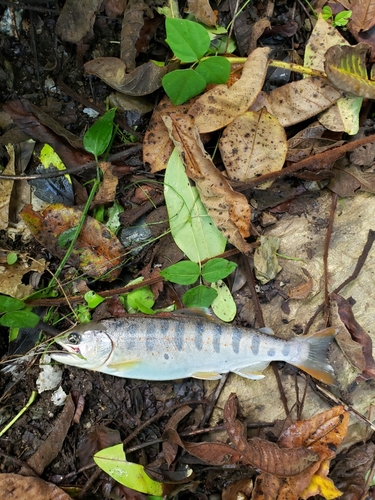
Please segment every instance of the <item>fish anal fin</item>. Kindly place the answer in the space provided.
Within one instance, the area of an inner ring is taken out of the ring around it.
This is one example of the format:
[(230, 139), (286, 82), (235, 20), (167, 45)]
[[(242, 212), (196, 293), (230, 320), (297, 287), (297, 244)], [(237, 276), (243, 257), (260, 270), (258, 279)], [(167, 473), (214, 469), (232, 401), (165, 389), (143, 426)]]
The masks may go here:
[(194, 378), (205, 380), (217, 380), (221, 378), (221, 374), (220, 374), (217, 372), (211, 371), (213, 372), (196, 372), (191, 375)]
[(238, 375), (249, 379), (258, 380), (263, 378), (266, 376), (261, 372), (269, 365), (269, 361), (263, 361), (261, 362), (255, 363), (251, 365), (233, 370), (232, 371)]
[(107, 368), (112, 371), (121, 371), (125, 370), (125, 371), (134, 367), (140, 363), (141, 359), (142, 358), (135, 358), (137, 359), (133, 359), (125, 361), (111, 363), (107, 364)]

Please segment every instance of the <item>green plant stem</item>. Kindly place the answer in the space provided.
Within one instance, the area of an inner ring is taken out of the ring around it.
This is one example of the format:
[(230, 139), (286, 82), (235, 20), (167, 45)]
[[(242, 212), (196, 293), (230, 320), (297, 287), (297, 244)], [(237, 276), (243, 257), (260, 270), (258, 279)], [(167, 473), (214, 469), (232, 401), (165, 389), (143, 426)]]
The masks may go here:
[(2, 431), (0, 431), (0, 437), (3, 436), (6, 431), (22, 416), (33, 403), (35, 400), (37, 396), (37, 391), (32, 391), (31, 395), (27, 403), (26, 404), (14, 418), (4, 427)]
[(77, 226), (71, 242), (64, 257), (61, 261), (48, 287), (48, 289), (52, 288), (56, 282), (61, 272), (69, 258), (74, 248), (74, 246), (78, 238), (83, 226), (92, 201), (97, 191), (100, 184), (100, 171), (98, 166), (97, 169), (97, 175), (85, 205), (79, 222)]

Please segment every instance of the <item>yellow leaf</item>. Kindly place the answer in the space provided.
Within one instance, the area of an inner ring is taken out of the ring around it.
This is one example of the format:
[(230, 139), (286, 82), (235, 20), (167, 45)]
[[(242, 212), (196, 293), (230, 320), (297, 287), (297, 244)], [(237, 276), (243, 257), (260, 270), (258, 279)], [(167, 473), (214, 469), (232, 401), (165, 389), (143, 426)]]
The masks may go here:
[(341, 491), (337, 489), (331, 479), (317, 475), (313, 475), (311, 479), (310, 483), (306, 489), (301, 493), (301, 498), (306, 499), (312, 496), (319, 495), (323, 496), (327, 500), (331, 500), (336, 498), (342, 495)]

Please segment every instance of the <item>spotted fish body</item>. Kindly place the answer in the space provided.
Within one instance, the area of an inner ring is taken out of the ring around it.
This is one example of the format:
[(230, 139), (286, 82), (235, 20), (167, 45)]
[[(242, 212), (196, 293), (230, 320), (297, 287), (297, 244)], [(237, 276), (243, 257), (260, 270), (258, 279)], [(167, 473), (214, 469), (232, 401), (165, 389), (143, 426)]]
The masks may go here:
[(52, 358), (60, 362), (121, 377), (149, 380), (171, 380), (192, 377), (214, 380), (220, 378), (222, 373), (233, 372), (250, 379), (259, 379), (265, 376), (261, 373), (271, 361), (285, 361), (300, 368), (323, 382), (330, 384), (334, 382), (334, 372), (327, 359), (327, 349), (335, 334), (334, 328), (328, 328), (309, 336), (303, 336), (288, 340), (277, 338), (263, 331), (273, 332), (268, 329), (252, 329), (217, 323), (199, 318), (183, 317), (176, 319), (133, 317), (105, 320), (100, 323), (86, 323), (73, 328), (56, 340), (66, 351), (51, 353)]

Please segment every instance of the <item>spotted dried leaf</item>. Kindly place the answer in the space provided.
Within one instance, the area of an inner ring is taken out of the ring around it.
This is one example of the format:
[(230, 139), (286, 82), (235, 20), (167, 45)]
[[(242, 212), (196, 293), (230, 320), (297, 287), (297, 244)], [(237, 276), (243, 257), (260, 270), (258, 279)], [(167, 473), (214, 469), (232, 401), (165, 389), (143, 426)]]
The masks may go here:
[(250, 207), (245, 196), (233, 190), (225, 177), (214, 165), (211, 158), (204, 149), (199, 133), (191, 116), (178, 114), (172, 114), (163, 118), (178, 151), (185, 164), (188, 177), (194, 181), (200, 195), (201, 200), (216, 226), (231, 243), (242, 252), (246, 253), (251, 251), (251, 246), (243, 239), (250, 235)]
[(219, 147), (225, 167), (229, 177), (233, 180), (240, 181), (245, 181), (251, 178), (271, 172), (281, 170), (285, 161), (287, 150), (287, 142), (285, 130), (280, 124), (278, 120), (264, 109), (257, 112), (248, 112), (235, 119), (224, 131), (220, 140)]
[(309, 279), (303, 283), (295, 287), (291, 287), (288, 292), (288, 295), (290, 299), (294, 299), (301, 300), (307, 298), (311, 291), (313, 286), (313, 282), (312, 278), (310, 274), (306, 269), (302, 269), (305, 275)]
[(244, 65), (241, 78), (237, 81), (229, 88), (225, 85), (219, 85), (204, 94), (199, 98), (195, 102), (189, 109), (189, 114), (196, 118), (196, 125), (200, 133), (211, 132), (219, 129), (229, 124), (238, 116), (245, 112), (254, 101), (261, 90), (265, 79), (268, 64), (269, 48), (256, 48), (250, 55)]

